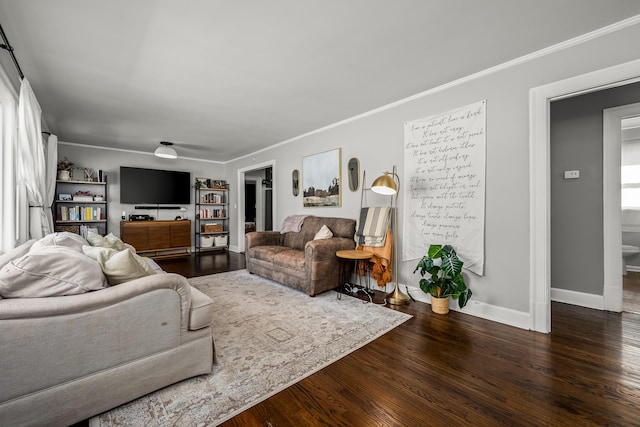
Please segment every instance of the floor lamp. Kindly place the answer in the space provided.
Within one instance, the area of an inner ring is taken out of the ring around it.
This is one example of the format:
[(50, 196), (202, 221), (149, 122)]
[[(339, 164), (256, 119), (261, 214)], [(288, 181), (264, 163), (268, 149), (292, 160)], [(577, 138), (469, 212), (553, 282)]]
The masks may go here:
[[(403, 305), (408, 304), (410, 300), (408, 296), (401, 292), (398, 286), (398, 277), (399, 273), (398, 266), (398, 228), (397, 223), (398, 203), (398, 198), (400, 187), (400, 180), (394, 164), (392, 172), (385, 171), (383, 175), (374, 180), (371, 190), (379, 194), (392, 196), (393, 221), (393, 250), (392, 254), (394, 261), (395, 287), (394, 292), (388, 295), (387, 302), (393, 305)], [(393, 205), (395, 199), (395, 208)]]

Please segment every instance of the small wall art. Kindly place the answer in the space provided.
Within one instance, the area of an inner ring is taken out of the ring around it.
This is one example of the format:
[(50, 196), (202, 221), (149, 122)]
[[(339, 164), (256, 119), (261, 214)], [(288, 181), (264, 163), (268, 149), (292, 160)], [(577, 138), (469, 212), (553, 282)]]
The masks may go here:
[(303, 194), (303, 207), (341, 207), (341, 148), (336, 149), (304, 157), (303, 158), (302, 176)]

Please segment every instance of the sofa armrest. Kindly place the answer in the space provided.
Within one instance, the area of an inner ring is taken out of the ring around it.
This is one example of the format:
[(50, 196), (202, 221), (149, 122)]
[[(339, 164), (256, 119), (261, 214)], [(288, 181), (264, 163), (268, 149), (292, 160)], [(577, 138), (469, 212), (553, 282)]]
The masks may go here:
[(256, 246), (277, 246), (281, 244), (281, 236), (280, 232), (276, 231), (263, 231), (259, 232), (252, 232), (246, 233), (246, 245), (245, 250)]
[(1, 300), (0, 320), (50, 317), (51, 316), (60, 316), (97, 310), (125, 301), (134, 297), (160, 289), (174, 289), (178, 294), (180, 299), (181, 315), (181, 329), (186, 331), (189, 323), (189, 315), (191, 303), (191, 288), (187, 280), (183, 276), (172, 273), (151, 275), (100, 290), (77, 295), (73, 295), (61, 297), (35, 298), (14, 298)]
[(350, 250), (355, 248), (355, 244), (354, 239), (334, 237), (329, 239), (311, 240), (305, 246), (305, 259), (306, 265), (310, 265), (311, 261), (336, 259), (336, 252), (340, 250)]

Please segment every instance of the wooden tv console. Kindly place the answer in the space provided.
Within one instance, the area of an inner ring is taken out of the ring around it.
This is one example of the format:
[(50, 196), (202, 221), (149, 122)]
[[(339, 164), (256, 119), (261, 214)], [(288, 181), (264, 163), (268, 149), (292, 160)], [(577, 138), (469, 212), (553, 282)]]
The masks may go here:
[(154, 253), (153, 257), (181, 255), (187, 255), (191, 253), (191, 220), (157, 220), (152, 221), (120, 221), (120, 236), (121, 240), (135, 247), (138, 253)]

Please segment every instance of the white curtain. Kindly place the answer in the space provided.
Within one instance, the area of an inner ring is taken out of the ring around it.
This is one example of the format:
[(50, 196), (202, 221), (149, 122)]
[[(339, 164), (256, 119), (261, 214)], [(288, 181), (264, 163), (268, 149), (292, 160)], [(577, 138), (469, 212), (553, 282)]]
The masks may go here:
[(45, 148), (46, 158), (46, 185), (44, 201), (44, 213), (47, 218), (46, 230), (43, 226), (44, 235), (54, 232), (54, 226), (51, 206), (52, 206), (55, 196), (57, 173), (58, 143), (58, 139), (56, 135), (50, 134), (46, 137), (45, 136), (43, 143)]
[(18, 107), (18, 143), (19, 149), (18, 170), (25, 188), (29, 206), (29, 238), (39, 238), (52, 231), (51, 210), (46, 208), (45, 198), (47, 193), (47, 163), (42, 141), (41, 124), (41, 109), (28, 81), (25, 77), (21, 84)]
[(16, 107), (18, 96), (4, 71), (0, 67), (0, 253), (5, 252), (15, 247), (18, 239), (16, 216), (16, 192), (17, 188), (15, 162), (15, 153), (17, 149), (16, 120)]

